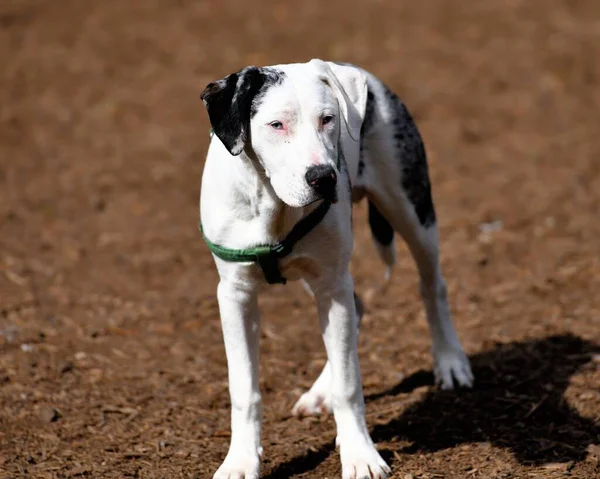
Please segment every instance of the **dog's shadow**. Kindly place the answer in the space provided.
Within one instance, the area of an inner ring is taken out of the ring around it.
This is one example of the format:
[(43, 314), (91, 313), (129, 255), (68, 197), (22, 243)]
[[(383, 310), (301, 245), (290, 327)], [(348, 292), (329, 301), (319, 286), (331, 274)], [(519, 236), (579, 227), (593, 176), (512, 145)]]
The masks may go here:
[[(433, 452), (466, 443), (488, 442), (495, 446), (510, 450), (521, 464), (580, 461), (586, 457), (588, 446), (599, 441), (599, 425), (581, 416), (569, 405), (564, 396), (570, 377), (591, 363), (592, 355), (600, 353), (600, 346), (572, 335), (567, 334), (535, 340), (497, 345), (493, 350), (470, 357), (477, 383), (474, 389), (455, 392), (432, 390), (420, 401), (412, 405), (386, 424), (376, 426), (371, 432), (374, 442), (400, 440), (412, 443), (398, 452), (409, 454), (421, 452)], [(331, 454), (334, 445), (328, 443), (318, 449), (279, 465), (267, 477), (271, 479), (303, 473), (315, 468)], [(432, 384), (434, 378), (430, 372), (419, 371), (389, 390), (367, 396), (366, 401), (371, 402), (384, 397), (409, 393), (417, 387)], [(381, 451), (387, 459), (391, 454)]]
[[(562, 335), (524, 342), (505, 344), (471, 358), (477, 383), (474, 389), (457, 393), (434, 391), (385, 425), (376, 426), (372, 431), (374, 441), (385, 441), (397, 437), (410, 441), (412, 445), (400, 452), (431, 452), (473, 442), (489, 442), (493, 445), (509, 449), (521, 464), (539, 464), (549, 462), (579, 461), (585, 458), (587, 447), (598, 440), (599, 428), (590, 420), (582, 417), (565, 400), (564, 393), (569, 384), (569, 378), (592, 360), (591, 355), (600, 351), (600, 346), (571, 335)], [(392, 390), (368, 397), (372, 400), (382, 395), (397, 394), (405, 389), (407, 383), (413, 387), (431, 382), (432, 376), (421, 372), (406, 379)]]

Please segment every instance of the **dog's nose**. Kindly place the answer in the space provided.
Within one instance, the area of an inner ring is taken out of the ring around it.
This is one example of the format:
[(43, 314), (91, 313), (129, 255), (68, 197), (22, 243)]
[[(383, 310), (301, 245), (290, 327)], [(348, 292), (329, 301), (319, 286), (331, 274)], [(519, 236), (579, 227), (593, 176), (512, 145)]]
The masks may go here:
[(337, 202), (337, 190), (336, 192), (337, 176), (333, 167), (328, 165), (317, 165), (309, 168), (306, 173), (305, 177), (308, 184), (319, 196), (332, 202)]

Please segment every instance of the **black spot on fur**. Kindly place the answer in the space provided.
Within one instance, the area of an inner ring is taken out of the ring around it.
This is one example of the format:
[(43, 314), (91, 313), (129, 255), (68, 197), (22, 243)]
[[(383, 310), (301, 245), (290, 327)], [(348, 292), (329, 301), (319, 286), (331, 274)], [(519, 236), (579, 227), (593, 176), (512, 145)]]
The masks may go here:
[(381, 245), (386, 246), (390, 244), (394, 237), (394, 230), (390, 224), (370, 200), (368, 203), (368, 218), (371, 231), (373, 236)]
[(361, 127), (361, 138), (370, 131), (373, 125), (375, 113), (376, 99), (372, 91), (368, 89), (364, 120)]
[(395, 109), (393, 121), (394, 138), (402, 169), (402, 185), (409, 200), (413, 205), (420, 222), (425, 228), (433, 225), (436, 221), (435, 211), (432, 199), (425, 148), (421, 136), (413, 119), (405, 106), (393, 92), (387, 89), (386, 95), (390, 101), (390, 105)]
[(250, 118), (253, 118), (262, 102), (262, 99), (267, 91), (273, 86), (278, 85), (282, 83), (285, 77), (285, 73), (281, 71), (270, 68), (261, 68), (260, 70), (264, 77), (264, 82), (258, 93), (255, 96), (251, 103)]
[(376, 99), (372, 91), (369, 88), (367, 95), (367, 99), (364, 119), (361, 126), (360, 139), (360, 154), (358, 168), (358, 176), (361, 176), (363, 174), (365, 165), (364, 160), (364, 155), (365, 143), (364, 139), (365, 135), (369, 133), (374, 123), (375, 109)]
[(259, 68), (251, 66), (208, 85), (202, 93), (201, 98), (206, 106), (212, 127), (215, 133), (232, 155), (239, 155), (250, 140), (250, 124), (251, 112), (254, 99), (269, 86), (275, 83), (275, 76), (279, 77), (282, 73), (266, 68)]

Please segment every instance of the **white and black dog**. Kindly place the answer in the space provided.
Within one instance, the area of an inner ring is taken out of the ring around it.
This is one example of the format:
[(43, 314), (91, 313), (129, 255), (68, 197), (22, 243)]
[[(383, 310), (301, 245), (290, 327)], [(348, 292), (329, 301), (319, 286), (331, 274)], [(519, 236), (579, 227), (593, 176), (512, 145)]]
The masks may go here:
[(394, 231), (405, 239), (418, 267), (422, 295), (431, 332), (436, 380), (443, 389), (472, 385), (473, 375), (450, 317), (445, 284), (439, 265), (438, 234), (424, 147), (415, 123), (399, 98), (374, 76), (356, 66), (313, 60), (308, 63), (246, 68), (208, 85), (202, 94), (214, 133), (203, 173), (201, 197), (201, 226), (219, 272), (218, 298), (228, 365), (231, 402), (231, 441), (228, 454), (213, 478), (222, 479), (257, 479), (260, 472), (261, 396), (258, 377), (259, 314), (256, 296), (265, 284), (301, 279), (315, 297), (328, 361), (317, 381), (295, 404), (293, 414), (300, 416), (332, 410), (335, 418), (344, 479), (385, 478), (391, 470), (376, 450), (367, 429), (357, 350), (358, 328), (363, 307), (355, 293), (349, 266), (353, 246), (352, 203), (367, 197), (369, 221), (376, 247), (389, 269), (395, 262)]

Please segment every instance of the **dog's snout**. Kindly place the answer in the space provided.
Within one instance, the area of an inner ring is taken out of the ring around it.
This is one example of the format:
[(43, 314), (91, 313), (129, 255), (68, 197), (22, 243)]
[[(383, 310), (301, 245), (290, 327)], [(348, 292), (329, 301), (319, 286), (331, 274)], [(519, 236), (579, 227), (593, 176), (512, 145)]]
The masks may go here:
[(333, 167), (329, 165), (319, 165), (310, 167), (306, 173), (305, 177), (308, 184), (319, 196), (332, 202), (337, 201), (336, 189), (337, 181), (337, 175)]

